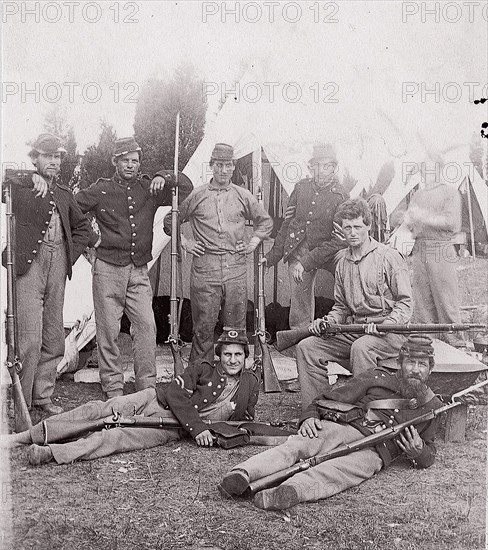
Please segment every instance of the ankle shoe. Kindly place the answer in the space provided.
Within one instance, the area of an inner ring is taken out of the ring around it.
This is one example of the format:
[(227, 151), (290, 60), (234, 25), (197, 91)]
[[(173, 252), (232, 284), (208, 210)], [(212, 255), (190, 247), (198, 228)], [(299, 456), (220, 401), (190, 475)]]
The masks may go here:
[(51, 462), (53, 459), (53, 455), (51, 450), (49, 446), (42, 446), (34, 444), (29, 447), (28, 460), (31, 465), (39, 465)]
[(232, 470), (225, 475), (221, 483), (218, 486), (219, 490), (223, 495), (222, 491), (231, 496), (242, 495), (248, 487), (250, 481), (248, 473), (244, 470), (240, 469)]
[(287, 485), (282, 485), (275, 488), (263, 490), (257, 493), (254, 498), (254, 505), (260, 509), (271, 510), (281, 510), (294, 506), (300, 502), (297, 491), (293, 486)]
[(63, 408), (54, 404), (50, 402), (45, 404), (38, 405), (35, 407), (39, 409), (44, 413), (46, 413), (50, 415), (55, 415), (64, 412)]

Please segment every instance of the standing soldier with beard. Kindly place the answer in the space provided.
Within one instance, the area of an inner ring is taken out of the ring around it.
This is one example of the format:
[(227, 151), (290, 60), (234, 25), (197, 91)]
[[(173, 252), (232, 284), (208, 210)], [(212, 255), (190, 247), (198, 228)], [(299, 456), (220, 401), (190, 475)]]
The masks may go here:
[[(339, 388), (326, 391), (314, 399), (312, 403), (304, 412), (300, 420), (299, 434), (291, 437), (283, 444), (259, 454), (236, 466), (225, 476), (218, 488), (224, 496), (242, 495), (251, 482), (293, 466), (299, 460), (322, 455), (342, 445), (358, 441), (362, 437), (410, 420), (440, 407), (442, 403), (426, 384), (434, 365), (434, 352), (431, 338), (420, 335), (411, 335), (401, 348), (398, 359), (399, 370), (395, 373), (379, 368), (366, 372)], [(389, 465), (394, 459), (403, 454), (418, 468), (428, 468), (434, 463), (436, 451), (433, 444), (436, 427), (435, 419), (408, 427), (394, 440), (387, 440), (374, 447), (370, 447), (328, 460), (292, 476), (276, 487), (257, 492), (253, 502), (258, 508), (273, 510), (285, 509), (302, 502), (312, 502), (323, 499), (358, 485)], [(327, 414), (348, 411), (357, 410), (356, 418), (348, 420), (329, 421)]]
[(338, 206), (348, 198), (348, 194), (339, 182), (337, 176), (337, 159), (333, 146), (329, 144), (314, 147), (312, 157), (308, 163), (313, 178), (305, 178), (297, 183), (290, 197), (284, 221), (273, 246), (264, 259), (268, 267), (275, 266), (281, 259), (288, 264), (290, 283), (290, 307), (289, 324), (292, 329), (310, 324), (314, 320), (315, 304), (314, 288), (317, 269), (325, 269), (334, 275), (339, 250), (347, 246), (342, 240), (334, 235), (334, 216)]
[(16, 218), (16, 237), (15, 258), (19, 356), (22, 362), (21, 385), (28, 408), (35, 407), (48, 414), (58, 414), (62, 412), (62, 408), (52, 403), (51, 398), (54, 390), (57, 366), (64, 354), (63, 308), (66, 277), (71, 278), (72, 266), (87, 246), (93, 234), (89, 223), (78, 207), (70, 189), (60, 184), (59, 179), (62, 158), (66, 150), (62, 147), (60, 138), (46, 132), (39, 136), (32, 146), (29, 156), (37, 171), (31, 178), (14, 178), (11, 182), (13, 212)]
[[(100, 375), (102, 388), (107, 398), (123, 396), (124, 380), (117, 339), (120, 331), (120, 322), (124, 311), (131, 322), (131, 336), (133, 341), (135, 382), (136, 391), (155, 387), (156, 379), (155, 353), (156, 349), (156, 328), (152, 305), (152, 292), (147, 265), (152, 258), (153, 222), (158, 206), (171, 205), (173, 172), (164, 170), (159, 172), (152, 178), (140, 172), (141, 150), (134, 138), (123, 138), (116, 141), (112, 162), (115, 168), (115, 175), (110, 179), (100, 178), (96, 183), (78, 193), (76, 199), (83, 212), (94, 212), (101, 234), (101, 241), (96, 250), (96, 258), (93, 268), (93, 294), (95, 313)], [(191, 192), (193, 186), (187, 177), (180, 174), (178, 182), (181, 201)]]

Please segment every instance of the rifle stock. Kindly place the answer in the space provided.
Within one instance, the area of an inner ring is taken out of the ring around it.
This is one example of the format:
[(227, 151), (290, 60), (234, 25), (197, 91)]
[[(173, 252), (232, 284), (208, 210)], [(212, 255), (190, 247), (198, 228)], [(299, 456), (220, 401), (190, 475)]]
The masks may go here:
[(249, 484), (249, 489), (252, 494), (277, 485), (301, 471), (304, 471), (323, 462), (349, 454), (368, 447), (375, 446), (383, 442), (394, 438), (408, 426), (413, 426), (432, 419), (438, 416), (442, 413), (457, 406), (461, 405), (464, 401), (455, 401), (460, 397), (488, 384), (488, 380), (485, 380), (453, 395), (451, 403), (428, 412), (410, 420), (387, 428), (381, 431), (362, 438), (349, 444), (342, 445), (322, 455), (305, 459), (285, 469), (256, 480)]
[(15, 279), (15, 221), (12, 207), (11, 182), (6, 185), (5, 194), (7, 221), (6, 235), (7, 237), (6, 258), (7, 276), (7, 309), (6, 316), (7, 358), (6, 363), (12, 384), (12, 396), (14, 405), (15, 421), (15, 431), (19, 432), (32, 428), (32, 422), (22, 389), (18, 373), (21, 371), (22, 365), (21, 360), (18, 355), (17, 333), (16, 329), (17, 321), (16, 317), (17, 313)]
[[(483, 331), (488, 329), (487, 325), (481, 324), (415, 324), (375, 323), (380, 332), (409, 333), (430, 333), (445, 332), (468, 331), (472, 330)], [(312, 335), (308, 327), (282, 331), (276, 333), (277, 342), (276, 347), (279, 352), (298, 343), (305, 338)], [(332, 324), (322, 327), (322, 334), (327, 335), (343, 334), (347, 333), (354, 334), (366, 333), (367, 324)]]
[(280, 352), (298, 343), (302, 340), (312, 335), (309, 330), (309, 326), (304, 328), (301, 328), (282, 331), (276, 331), (276, 349)]

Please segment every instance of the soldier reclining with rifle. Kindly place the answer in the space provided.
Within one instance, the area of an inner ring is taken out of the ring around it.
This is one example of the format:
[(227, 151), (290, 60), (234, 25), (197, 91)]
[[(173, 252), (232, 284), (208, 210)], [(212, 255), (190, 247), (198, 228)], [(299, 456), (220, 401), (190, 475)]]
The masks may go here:
[[(400, 370), (393, 374), (384, 369), (378, 368), (360, 375), (339, 388), (326, 391), (317, 397), (302, 415), (298, 435), (291, 437), (283, 444), (259, 454), (236, 466), (224, 476), (218, 490), (225, 496), (255, 494), (254, 503), (258, 508), (274, 510), (285, 509), (302, 502), (311, 502), (326, 498), (357, 485), (370, 478), (403, 453), (419, 468), (427, 468), (433, 464), (436, 452), (433, 443), (435, 432), (435, 416), (432, 411), (440, 408), (442, 403), (425, 384), (434, 366), (434, 352), (431, 338), (420, 335), (413, 335), (402, 345), (398, 359)], [(374, 437), (377, 441), (370, 441), (362, 436)], [(427, 419), (417, 418), (429, 412)], [(405, 421), (409, 426), (402, 426)]]
[[(4, 440), (11, 447), (34, 443), (29, 450), (29, 463), (36, 465), (53, 461), (59, 464), (71, 463), (75, 460), (89, 460), (117, 453), (150, 448), (180, 439), (185, 435), (192, 437), (199, 446), (214, 446), (214, 437), (209, 421), (225, 421), (252, 420), (258, 396), (260, 381), (254, 371), (245, 368), (245, 359), (249, 354), (248, 339), (232, 329), (221, 335), (214, 350), (219, 359), (212, 364), (203, 361), (187, 368), (183, 374), (168, 384), (142, 390), (133, 394), (112, 398), (107, 401), (92, 401), (65, 413), (54, 416), (26, 431), (6, 436)], [(105, 418), (109, 420), (105, 427), (110, 427), (110, 416), (125, 415), (145, 415), (133, 424), (143, 426), (145, 422), (155, 419), (154, 426), (160, 420), (162, 426), (169, 425), (180, 429), (163, 429), (156, 427), (116, 427), (103, 430)], [(85, 437), (65, 443), (56, 442), (81, 436)]]

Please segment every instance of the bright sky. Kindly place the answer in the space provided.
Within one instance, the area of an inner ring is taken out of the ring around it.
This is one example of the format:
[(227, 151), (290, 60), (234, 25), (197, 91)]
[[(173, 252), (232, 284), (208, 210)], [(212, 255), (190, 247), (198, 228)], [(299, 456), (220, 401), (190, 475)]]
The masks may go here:
[[(3, 162), (28, 162), (26, 143), (42, 131), (45, 114), (55, 106), (65, 109), (69, 120), (73, 124), (80, 152), (98, 139), (100, 119), (113, 124), (119, 136), (131, 135), (138, 90), (148, 77), (169, 77), (177, 65), (190, 60), (206, 82), (212, 109), (224, 88), (233, 90), (236, 82), (248, 68), (260, 75), (260, 87), (267, 81), (275, 83), (275, 93), (290, 93), (299, 86), (301, 98), (298, 104), (323, 103), (332, 94), (339, 102), (323, 106), (351, 118), (351, 127), (362, 126), (361, 113), (372, 112), (379, 106), (387, 112), (397, 126), (424, 131), (429, 140), (436, 140), (445, 145), (454, 140), (463, 140), (487, 118), (486, 107), (472, 105), (472, 100), (486, 95), (488, 3), (371, 1), (335, 2), (197, 2), (192, 1), (78, 2), (3, 2), (2, 147)], [(255, 100), (241, 94), (240, 101)], [(413, 94), (404, 98), (407, 89)]]

